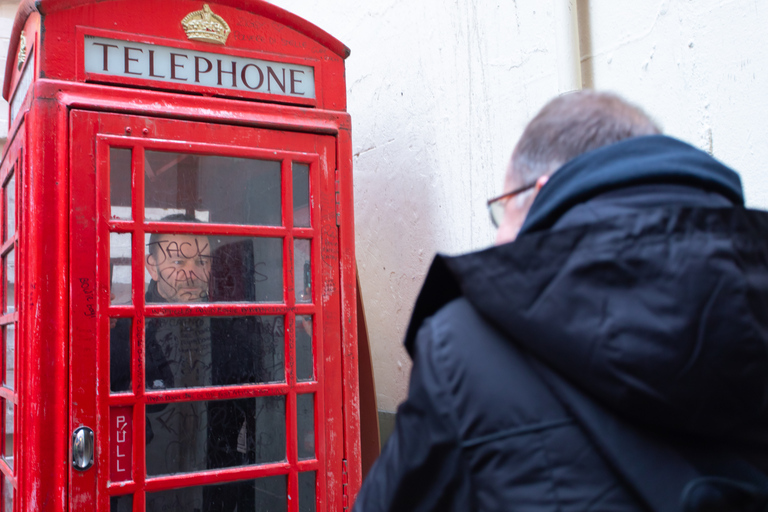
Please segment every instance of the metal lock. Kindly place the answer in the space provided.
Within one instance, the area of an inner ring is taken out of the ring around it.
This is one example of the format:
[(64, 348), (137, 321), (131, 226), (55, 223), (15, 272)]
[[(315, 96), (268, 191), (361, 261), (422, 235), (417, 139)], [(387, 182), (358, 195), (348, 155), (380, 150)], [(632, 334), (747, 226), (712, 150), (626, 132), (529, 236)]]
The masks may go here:
[(82, 426), (74, 430), (72, 437), (72, 464), (75, 469), (81, 471), (85, 471), (93, 466), (94, 444), (94, 431), (88, 427)]

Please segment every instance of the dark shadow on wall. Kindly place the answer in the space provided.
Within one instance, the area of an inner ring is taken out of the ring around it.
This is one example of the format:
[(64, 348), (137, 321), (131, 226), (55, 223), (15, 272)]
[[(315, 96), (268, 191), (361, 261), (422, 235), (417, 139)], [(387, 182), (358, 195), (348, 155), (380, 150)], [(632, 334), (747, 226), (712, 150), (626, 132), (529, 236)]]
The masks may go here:
[(396, 416), (395, 412), (380, 411), (378, 413), (378, 418), (380, 429), (380, 439), (382, 448), (386, 442), (394, 431)]
[(365, 310), (362, 297), (359, 273), (357, 279), (357, 329), (358, 351), (358, 367), (360, 406), (361, 456), (362, 476), (365, 477), (381, 451), (381, 441), (375, 385), (367, 325), (365, 317)]

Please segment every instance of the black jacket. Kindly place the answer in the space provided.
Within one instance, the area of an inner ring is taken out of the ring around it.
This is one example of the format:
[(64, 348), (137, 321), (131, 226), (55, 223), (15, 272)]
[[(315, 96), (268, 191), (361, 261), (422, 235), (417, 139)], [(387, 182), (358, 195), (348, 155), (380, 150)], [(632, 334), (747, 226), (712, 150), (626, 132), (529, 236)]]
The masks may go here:
[[(731, 454), (766, 472), (768, 462), (768, 214), (744, 209), (739, 176), (701, 151), (666, 136), (635, 138), (582, 155), (559, 169), (536, 198), (517, 241), (457, 258), (436, 257), (416, 305), (405, 343), (414, 362), (408, 398), (399, 408), (395, 431), (366, 480), (355, 504), (355, 511), (463, 510), (585, 511), (677, 510), (680, 503), (679, 488), (665, 486), (677, 477), (661, 457), (653, 459), (631, 434), (660, 440), (709, 461), (709, 450)], [(612, 419), (599, 433), (584, 427), (583, 404)], [(659, 487), (648, 494), (639, 490), (653, 476)]]

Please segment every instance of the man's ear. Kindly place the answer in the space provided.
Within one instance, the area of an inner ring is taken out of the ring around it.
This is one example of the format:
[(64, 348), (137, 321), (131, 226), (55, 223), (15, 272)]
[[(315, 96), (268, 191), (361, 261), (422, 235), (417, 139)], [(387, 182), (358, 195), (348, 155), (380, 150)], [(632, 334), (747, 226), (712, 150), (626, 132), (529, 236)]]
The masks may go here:
[(549, 179), (549, 175), (541, 175), (536, 181), (535, 188), (536, 192), (539, 192), (543, 186), (547, 183)]
[(145, 267), (154, 281), (158, 281), (158, 273), (155, 256), (150, 254), (146, 258), (145, 263)]

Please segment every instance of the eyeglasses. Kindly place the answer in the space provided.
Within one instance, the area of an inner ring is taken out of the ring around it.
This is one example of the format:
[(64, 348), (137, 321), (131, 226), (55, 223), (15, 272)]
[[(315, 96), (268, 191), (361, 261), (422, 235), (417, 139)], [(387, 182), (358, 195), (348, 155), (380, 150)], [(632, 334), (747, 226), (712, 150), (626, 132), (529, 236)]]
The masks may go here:
[(536, 182), (533, 182), (488, 200), (487, 205), (491, 220), (495, 228), (498, 228), (504, 217), (506, 205), (509, 200), (516, 195), (531, 189), (536, 186)]

